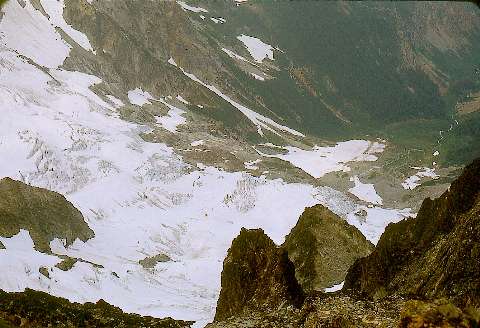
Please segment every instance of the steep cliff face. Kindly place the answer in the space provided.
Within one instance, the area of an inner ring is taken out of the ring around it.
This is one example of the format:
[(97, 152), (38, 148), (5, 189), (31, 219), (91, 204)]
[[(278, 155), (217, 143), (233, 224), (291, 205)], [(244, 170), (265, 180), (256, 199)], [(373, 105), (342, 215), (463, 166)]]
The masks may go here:
[[(404, 328), (429, 327), (478, 327), (480, 320), (480, 274), (478, 267), (480, 260), (480, 160), (476, 160), (464, 169), (463, 173), (442, 196), (434, 200), (426, 199), (417, 217), (389, 225), (373, 252), (366, 257), (357, 260), (348, 271), (342, 291), (335, 294), (311, 293), (299, 311), (280, 311), (274, 308), (267, 313), (255, 309), (248, 313), (229, 309), (234, 318), (220, 317), (210, 327), (237, 327), (254, 322), (253, 326), (291, 327), (400, 327)], [(325, 215), (323, 207), (314, 207), (306, 210), (289, 237), (290, 241), (285, 243), (293, 254), (302, 254), (303, 260), (295, 262), (302, 270), (297, 273), (303, 283), (316, 281), (308, 275), (309, 270), (319, 273), (313, 264), (306, 265), (308, 257), (316, 257), (327, 249), (331, 256), (338, 250), (334, 244), (321, 243), (321, 249), (313, 252), (315, 240), (307, 229), (303, 229), (304, 242), (291, 242), (293, 236), (302, 234), (300, 228), (309, 222), (308, 217), (316, 217), (319, 213)], [(237, 256), (236, 275), (240, 277), (250, 256)], [(222, 288), (230, 285), (233, 275), (222, 275)], [(239, 293), (234, 289), (229, 287), (230, 293)], [(241, 252), (245, 247), (236, 249)], [(323, 231), (317, 227), (316, 232)]]
[(29, 232), (37, 250), (44, 252), (50, 252), (49, 242), (56, 238), (65, 239), (67, 245), (72, 244), (76, 238), (85, 241), (94, 236), (93, 232), (88, 226), (79, 210), (78, 210), (60, 194), (41, 188), (32, 187), (21, 182), (13, 180), (9, 178), (0, 179), (0, 236), (10, 237), (16, 234), (22, 229), (29, 231)]
[(447, 297), (462, 305), (480, 305), (480, 274), (478, 267), (480, 260), (480, 200), (479, 196), (480, 186), (480, 160), (477, 160), (465, 168), (463, 173), (440, 198), (434, 200), (426, 199), (416, 217), (388, 226), (373, 253), (368, 257), (358, 260), (348, 272), (345, 283), (346, 288), (356, 290), (373, 297), (378, 297), (394, 293), (432, 298), (437, 297)]
[(306, 209), (300, 217), (297, 223), (285, 240), (283, 246), (288, 252), (288, 256), (295, 266), (296, 276), (303, 289), (307, 292), (324, 289), (340, 283), (344, 280), (348, 269), (356, 259), (369, 255), (374, 247), (362, 234), (359, 230), (347, 223), (322, 205), (317, 205)]
[(222, 288), (217, 305), (215, 320), (219, 321), (235, 315), (239, 315), (246, 311), (274, 308), (291, 305), (298, 306), (303, 302), (304, 296), (303, 292), (295, 277), (295, 270), (284, 249), (277, 247), (273, 242), (261, 229), (251, 230), (242, 229), (239, 236), (234, 239), (226, 257), (222, 273)]

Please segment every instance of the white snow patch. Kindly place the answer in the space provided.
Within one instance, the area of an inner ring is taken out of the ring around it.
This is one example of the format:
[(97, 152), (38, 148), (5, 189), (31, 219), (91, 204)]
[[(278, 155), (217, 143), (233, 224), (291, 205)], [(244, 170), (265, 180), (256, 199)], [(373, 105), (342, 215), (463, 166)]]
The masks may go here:
[(253, 124), (257, 126), (257, 132), (263, 136), (263, 132), (262, 129), (265, 129), (274, 133), (278, 135), (278, 133), (275, 129), (283, 131), (292, 134), (292, 135), (304, 137), (303, 134), (295, 130), (277, 123), (271, 119), (259, 114), (252, 110), (231, 99), (230, 97), (222, 93), (219, 89), (214, 86), (206, 84), (200, 80), (193, 74), (187, 72), (180, 68), (181, 70), (186, 76), (210, 90), (229, 103), (243, 113)]
[(192, 147), (196, 147), (199, 146), (204, 145), (205, 141), (204, 143), (204, 140), (198, 140), (191, 142), (190, 146), (191, 145)]
[(61, 29), (79, 45), (86, 50), (94, 52), (92, 47), (87, 36), (83, 33), (75, 29), (70, 25), (66, 23), (63, 17), (63, 12), (65, 5), (63, 0), (51, 1), (53, 0), (41, 0), (41, 4), (45, 11), (49, 16), (49, 20), (52, 25)]
[(157, 123), (161, 125), (165, 129), (173, 133), (177, 132), (177, 128), (178, 126), (186, 123), (186, 119), (181, 115), (185, 113), (185, 111), (181, 109), (167, 103), (163, 98), (157, 99), (169, 108), (167, 115), (159, 117), (157, 115), (156, 119)]
[(349, 180), (353, 181), (355, 185), (351, 188), (348, 191), (360, 199), (373, 204), (382, 205), (383, 200), (377, 193), (373, 184), (366, 184), (362, 183), (356, 175)]
[(325, 288), (324, 291), (326, 293), (332, 293), (338, 291), (342, 289), (344, 285), (344, 281), (339, 284), (331, 286), (333, 287)]
[(421, 181), (425, 178), (438, 179), (439, 177), (435, 172), (435, 168), (421, 167), (410, 167), (415, 170), (419, 171), (415, 174), (409, 177), (401, 184), (404, 189), (411, 190), (415, 189), (417, 186), (421, 185)]
[(250, 74), (256, 79), (261, 81), (265, 81), (265, 78), (252, 72)]
[(172, 57), (171, 56), (167, 62), (172, 65), (178, 67), (176, 63)]
[(146, 104), (150, 104), (152, 103), (148, 100), (152, 100), (154, 99), (152, 95), (150, 93), (139, 88), (136, 88), (136, 89), (128, 91), (128, 97), (131, 104), (137, 105), (141, 107)]
[(217, 24), (220, 23), (222, 24), (226, 22), (227, 21), (223, 18), (219, 17), (218, 18), (210, 17), (210, 18), (213, 22)]
[(257, 67), (259, 66), (255, 63), (251, 61), (250, 61), (244, 57), (228, 49), (224, 48), (222, 48), (222, 52), (223, 51), (229, 56), (232, 58), (236, 59), (241, 60), (250, 64)]
[(0, 37), (3, 44), (21, 54), (31, 59), (36, 63), (47, 68), (55, 68), (61, 65), (68, 56), (70, 52), (71, 46), (64, 41), (60, 35), (42, 14), (33, 7), (29, 1), (25, 1), (25, 8), (22, 8), (18, 1), (8, 1), (2, 8), (4, 15), (0, 22)]
[(270, 157), (277, 158), (289, 162), (293, 165), (301, 169), (315, 178), (319, 178), (330, 172), (342, 171), (347, 172), (351, 169), (346, 165), (348, 162), (361, 161), (375, 161), (379, 158), (374, 154), (384, 151), (384, 145), (376, 142), (361, 140), (351, 140), (338, 143), (334, 146), (328, 147), (322, 147), (316, 146), (311, 150), (305, 150), (295, 147), (289, 146), (285, 147), (269, 144), (261, 144), (273, 148), (278, 148), (289, 151), (285, 154), (266, 154), (256, 149), (259, 154), (265, 157)]
[[(187, 165), (166, 145), (143, 141), (138, 134), (148, 131), (147, 127), (123, 121), (116, 117), (113, 106), (93, 93), (89, 87), (101, 79), (81, 73), (58, 70), (51, 71), (61, 85), (54, 85), (51, 78), (7, 49), (0, 48), (0, 131), (0, 158), (10, 158), (0, 162), (0, 174), (37, 186), (63, 193), (84, 215), (96, 237), (85, 243), (78, 241), (66, 249), (59, 240), (52, 242), (54, 252), (84, 259), (104, 266), (98, 269), (87, 263), (77, 263), (71, 270), (64, 272), (53, 267), (59, 260), (55, 257), (43, 258), (32, 250), (24, 256), (2, 239), (8, 249), (0, 251), (2, 262), (11, 265), (0, 282), (0, 289), (21, 290), (27, 286), (78, 302), (95, 301), (102, 298), (126, 311), (162, 317), (168, 316), (207, 323), (213, 318), (220, 285), (222, 262), (233, 239), (242, 227), (262, 227), (277, 243), (281, 243), (305, 207), (327, 201), (338, 212), (347, 213), (351, 206), (343, 210), (344, 203), (331, 203), (338, 193), (330, 189), (253, 177), (244, 173), (231, 173), (198, 164), (202, 171), (187, 172)], [(158, 264), (154, 269), (146, 270), (138, 264), (138, 260), (163, 252), (175, 261)], [(43, 278), (37, 273), (40, 265), (47, 266), (52, 279)]]
[(176, 99), (184, 103), (185, 104), (189, 105), (190, 103), (186, 100), (180, 95), (177, 95)]
[[(394, 223), (400, 221), (405, 218), (414, 216), (410, 208), (400, 209), (402, 210), (377, 207), (378, 206), (372, 207), (358, 206), (356, 210), (348, 214), (347, 219), (348, 223), (358, 228), (366, 238), (374, 244), (377, 244), (380, 237), (389, 223)], [(366, 211), (366, 216), (364, 217), (357, 215), (359, 211)]]
[(2, 263), (2, 280), (0, 284), (2, 289), (8, 292), (21, 291), (28, 287), (41, 290), (45, 290), (50, 283), (49, 279), (41, 274), (39, 270), (42, 266), (51, 268), (61, 261), (58, 257), (44, 254), (35, 250), (33, 242), (28, 231), (21, 229), (19, 233), (9, 238), (0, 237), (0, 240), (6, 248), (5, 250), (0, 250), (0, 263)]
[(186, 3), (183, 1), (177, 1), (177, 3), (181, 6), (184, 11), (189, 11), (197, 13), (202, 12), (208, 13), (207, 12), (209, 11), (205, 9), (204, 8), (191, 6)]
[(259, 39), (254, 37), (249, 36), (242, 34), (236, 38), (241, 41), (245, 46), (255, 61), (260, 63), (266, 58), (271, 59), (269, 60), (274, 60), (273, 53), (274, 48), (270, 45), (265, 43)]

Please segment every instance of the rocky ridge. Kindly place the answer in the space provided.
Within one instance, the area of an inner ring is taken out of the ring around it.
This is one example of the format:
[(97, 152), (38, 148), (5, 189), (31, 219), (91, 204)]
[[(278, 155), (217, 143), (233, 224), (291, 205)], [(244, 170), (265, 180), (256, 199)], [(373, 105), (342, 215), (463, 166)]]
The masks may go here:
[[(333, 294), (309, 293), (301, 306), (269, 306), (270, 299), (265, 300), (259, 299), (256, 306), (247, 311), (249, 303), (242, 300), (230, 283), (235, 277), (225, 270), (231, 260), (231, 254), (236, 253), (237, 278), (244, 273), (240, 270), (246, 266), (238, 260), (252, 256), (251, 250), (242, 246), (256, 242), (259, 232), (242, 231), (243, 244), (233, 244), (225, 261), (222, 276), (222, 293), (228, 293), (231, 300), (229, 314), (216, 316), (215, 321), (208, 327), (419, 327), (477, 327), (480, 323), (478, 262), (480, 203), (480, 160), (475, 160), (440, 198), (434, 200), (426, 199), (417, 217), (389, 225), (372, 254), (357, 260), (349, 270), (342, 291)], [(256, 251), (266, 255), (260, 242)], [(250, 288), (251, 281), (245, 280), (245, 288)], [(220, 312), (227, 306), (224, 298)], [(240, 303), (241, 312), (236, 312), (235, 308)], [(268, 290), (271, 286), (266, 284), (263, 289)], [(274, 305), (281, 303), (277, 297)], [(255, 284), (256, 289), (263, 287)], [(259, 283), (269, 283), (265, 280)]]
[(76, 303), (72, 303), (63, 298), (52, 296), (46, 293), (28, 289), (23, 292), (15, 293), (6, 293), (0, 290), (0, 327), (4, 328), (19, 327), (37, 328), (46, 327), (72, 328), (77, 327), (134, 327), (179, 328), (190, 327), (192, 322), (176, 320), (169, 318), (162, 319), (125, 313), (118, 308), (109, 304), (101, 299), (95, 303), (88, 303), (82, 304)]
[(464, 169), (463, 173), (442, 196), (433, 200), (426, 198), (417, 216), (388, 226), (373, 253), (367, 257), (357, 261), (350, 269), (345, 282), (345, 288), (353, 289), (372, 297), (377, 298), (387, 294), (413, 295), (430, 298), (446, 297), (455, 300), (458, 305), (480, 305), (480, 274), (478, 267), (480, 259), (480, 189), (480, 160), (476, 160)]
[(298, 306), (304, 301), (303, 291), (295, 278), (295, 270), (284, 249), (277, 247), (271, 239), (260, 229), (248, 230), (242, 229), (238, 237), (234, 239), (225, 261), (222, 276), (222, 290), (219, 297), (215, 319), (220, 320), (225, 319), (237, 314), (254, 309), (259, 310), (282, 305), (289, 306), (289, 305)]

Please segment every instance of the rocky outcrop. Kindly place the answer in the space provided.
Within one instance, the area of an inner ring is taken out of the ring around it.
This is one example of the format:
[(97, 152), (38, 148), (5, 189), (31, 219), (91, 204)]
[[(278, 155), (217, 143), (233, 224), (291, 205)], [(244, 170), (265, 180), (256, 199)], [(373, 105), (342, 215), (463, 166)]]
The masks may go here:
[(34, 328), (47, 327), (63, 327), (67, 328), (82, 327), (137, 327), (178, 328), (189, 327), (193, 322), (176, 320), (169, 318), (162, 319), (125, 313), (121, 310), (101, 300), (96, 303), (88, 303), (82, 304), (70, 302), (66, 299), (52, 296), (46, 293), (28, 289), (23, 292), (17, 293), (7, 293), (0, 290), (0, 327), (30, 327)]
[(60, 194), (44, 189), (30, 186), (18, 181), (13, 180), (9, 178), (0, 179), (0, 236), (10, 237), (18, 233), (21, 229), (28, 230), (37, 250), (44, 252), (50, 252), (49, 242), (56, 238), (65, 239), (68, 246), (78, 239), (85, 241), (94, 236), (93, 232), (88, 226), (79, 210), (78, 210)]
[(478, 327), (480, 323), (480, 313), (479, 309), (469, 308), (463, 311), (451, 303), (445, 300), (439, 300), (432, 302), (428, 302), (413, 300), (406, 303), (401, 313), (399, 328), (409, 328), (438, 327), (451, 328), (456, 327), (461, 328)]
[(363, 235), (358, 229), (352, 226), (322, 205), (316, 205), (305, 210), (297, 223), (285, 240), (283, 246), (288, 252), (288, 256), (295, 266), (296, 277), (306, 293), (315, 290), (319, 291), (340, 283), (344, 280), (348, 270), (355, 260), (370, 254), (374, 247)]
[[(388, 226), (375, 249), (369, 256), (357, 260), (348, 271), (343, 290), (334, 294), (310, 293), (300, 309), (272, 307), (267, 312), (258, 307), (249, 308), (249, 311), (236, 311), (235, 302), (230, 303), (228, 315), (218, 316), (210, 328), (231, 327), (393, 327), (409, 328), (426, 327), (478, 327), (480, 323), (480, 273), (478, 269), (480, 256), (480, 159), (465, 168), (463, 173), (442, 196), (434, 200), (425, 200), (416, 218), (410, 218)], [(332, 227), (337, 227), (337, 221), (317, 223), (316, 215), (325, 220), (329, 211), (321, 207), (314, 207), (306, 210), (284, 245), (295, 255), (289, 254), (302, 269), (296, 273), (303, 283), (315, 281), (315, 276), (308, 276), (310, 270), (317, 270), (313, 261), (306, 261), (310, 256), (315, 258), (324, 250), (312, 251), (317, 241), (312, 235), (333, 233)], [(244, 245), (263, 245), (261, 253), (273, 259), (272, 253), (277, 249), (264, 233), (243, 230), (243, 247), (235, 247), (235, 271), (230, 269), (228, 275), (222, 275), (222, 295), (227, 285), (231, 300), (243, 296), (241, 291), (259, 287), (249, 275), (250, 279), (245, 279), (245, 272), (251, 272), (251, 262), (258, 252), (258, 248)], [(336, 249), (335, 244), (321, 243), (318, 247)], [(225, 263), (225, 268), (232, 259), (233, 244)], [(262, 304), (269, 304), (268, 293), (263, 293)], [(243, 302), (239, 309), (245, 309)]]
[(304, 298), (303, 292), (295, 277), (294, 267), (285, 250), (277, 246), (261, 229), (251, 230), (242, 229), (238, 237), (234, 239), (225, 259), (221, 279), (221, 290), (215, 316), (216, 321), (224, 320), (232, 316), (256, 310), (263, 309), (268, 313), (268, 309), (289, 306), (300, 306)]
[(433, 200), (426, 198), (416, 218), (411, 218), (388, 226), (373, 253), (368, 257), (358, 260), (349, 271), (345, 283), (345, 287), (375, 298), (394, 293), (431, 298), (445, 297), (451, 299), (458, 305), (480, 305), (480, 273), (478, 269), (480, 261), (480, 160), (476, 160), (464, 169), (462, 174), (440, 198)]

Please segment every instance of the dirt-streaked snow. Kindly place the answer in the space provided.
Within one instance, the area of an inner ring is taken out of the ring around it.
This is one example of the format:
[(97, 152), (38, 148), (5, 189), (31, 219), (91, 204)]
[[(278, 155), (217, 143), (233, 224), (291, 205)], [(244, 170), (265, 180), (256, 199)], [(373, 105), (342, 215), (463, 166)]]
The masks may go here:
[(0, 21), (0, 27), (2, 43), (17, 52), (31, 59), (36, 63), (47, 68), (55, 68), (63, 64), (64, 60), (69, 54), (72, 46), (63, 40), (60, 35), (50, 23), (47, 18), (34, 8), (29, 1), (25, 1), (25, 8), (21, 7), (18, 1), (7, 1), (3, 8), (4, 15)]
[(250, 170), (258, 170), (258, 166), (256, 164), (260, 163), (261, 161), (261, 159), (256, 159), (256, 160), (244, 162), (244, 165), (245, 169)]
[(401, 184), (404, 189), (412, 190), (421, 185), (421, 181), (425, 179), (426, 178), (434, 179), (438, 179), (439, 177), (435, 172), (435, 168), (421, 167), (410, 167), (415, 170), (419, 171), (415, 174), (409, 177)]
[(63, 10), (65, 6), (64, 0), (59, 0), (55, 1), (49, 0), (41, 0), (41, 4), (48, 16), (49, 16), (49, 20), (52, 25), (61, 29), (62, 30), (79, 45), (86, 50), (94, 52), (94, 51), (86, 35), (80, 31), (76, 30), (70, 25), (66, 23), (63, 17)]
[(342, 171), (347, 172), (351, 170), (346, 163), (357, 161), (376, 161), (378, 156), (374, 155), (383, 151), (384, 145), (380, 143), (362, 140), (349, 140), (351, 141), (339, 142), (335, 146), (327, 147), (314, 146), (311, 150), (306, 150), (290, 146), (282, 147), (270, 144), (263, 145), (273, 148), (277, 148), (288, 151), (284, 154), (266, 154), (257, 149), (257, 152), (264, 157), (274, 157), (289, 162), (293, 165), (301, 169), (315, 178), (319, 178), (330, 172)]

